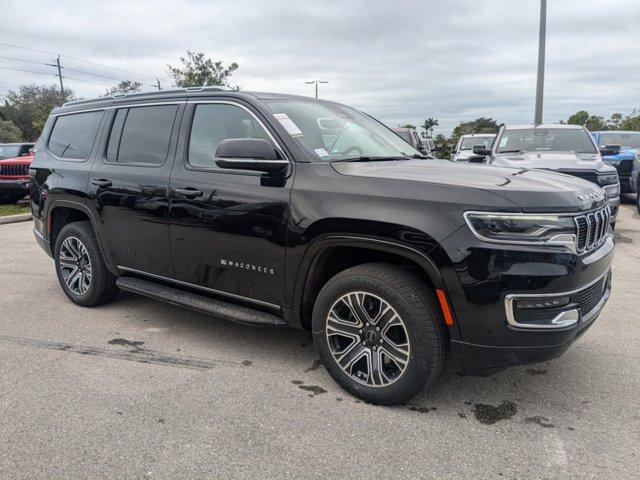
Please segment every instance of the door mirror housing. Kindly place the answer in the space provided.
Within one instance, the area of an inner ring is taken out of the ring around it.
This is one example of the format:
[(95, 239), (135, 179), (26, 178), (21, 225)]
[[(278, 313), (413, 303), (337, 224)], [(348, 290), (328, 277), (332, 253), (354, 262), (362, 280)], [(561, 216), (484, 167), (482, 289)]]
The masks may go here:
[(283, 170), (287, 167), (289, 163), (286, 159), (282, 159), (275, 148), (268, 141), (261, 139), (242, 138), (240, 139), (228, 139), (221, 141), (216, 150), (215, 157), (215, 163), (220, 168), (230, 169), (259, 171), (269, 173), (278, 172)]
[(615, 145), (611, 144), (613, 145), (607, 145), (599, 149), (602, 156), (608, 156), (615, 155), (619, 154), (621, 147), (620, 145)]
[(486, 156), (491, 155), (491, 151), (490, 149), (486, 149), (483, 145), (475, 145), (473, 149), (473, 153), (476, 155), (482, 156)]

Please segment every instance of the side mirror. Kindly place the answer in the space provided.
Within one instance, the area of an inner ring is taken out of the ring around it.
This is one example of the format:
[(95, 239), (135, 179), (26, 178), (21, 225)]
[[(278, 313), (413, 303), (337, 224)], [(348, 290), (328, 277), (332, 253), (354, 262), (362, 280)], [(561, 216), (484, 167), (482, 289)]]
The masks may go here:
[(215, 162), (218, 167), (229, 169), (259, 171), (269, 173), (278, 172), (283, 170), (290, 164), (287, 160), (279, 158), (278, 152), (275, 149), (268, 141), (261, 139), (240, 138), (242, 139), (227, 139), (222, 141), (218, 146), (215, 155)]
[(439, 152), (443, 150), (443, 147), (441, 145), (437, 145), (432, 148), (433, 153), (434, 152)]
[(478, 155), (476, 156), (472, 156), (467, 159), (468, 163), (477, 163), (482, 164), (487, 163), (487, 160), (485, 155)]
[(476, 155), (482, 156), (486, 156), (491, 155), (491, 151), (490, 149), (486, 149), (483, 145), (475, 145), (473, 149), (473, 153)]
[(600, 154), (603, 156), (607, 156), (616, 155), (620, 152), (621, 146), (619, 145), (607, 145), (605, 146), (600, 148)]

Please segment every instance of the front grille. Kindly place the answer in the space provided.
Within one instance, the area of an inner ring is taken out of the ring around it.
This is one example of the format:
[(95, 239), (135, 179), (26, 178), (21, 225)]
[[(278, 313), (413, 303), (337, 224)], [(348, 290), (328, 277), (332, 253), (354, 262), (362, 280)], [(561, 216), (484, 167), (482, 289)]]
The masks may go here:
[(583, 317), (594, 309), (600, 301), (606, 292), (607, 280), (607, 275), (593, 285), (577, 293), (579, 310)]
[(604, 239), (608, 231), (610, 216), (610, 211), (608, 206), (597, 210), (574, 218), (577, 228), (577, 248), (579, 252), (587, 251), (599, 246)]
[(28, 176), (29, 164), (0, 164), (0, 175), (5, 176)]
[(578, 177), (593, 183), (598, 184), (597, 179), (597, 173), (593, 171), (586, 171), (564, 170), (557, 170), (561, 173)]

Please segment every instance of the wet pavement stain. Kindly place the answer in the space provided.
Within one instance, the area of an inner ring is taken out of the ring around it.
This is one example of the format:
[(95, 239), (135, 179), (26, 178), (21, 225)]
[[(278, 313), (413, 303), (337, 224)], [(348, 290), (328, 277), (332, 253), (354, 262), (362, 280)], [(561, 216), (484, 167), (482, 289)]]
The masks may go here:
[(467, 418), (465, 413), (459, 412), (458, 415), (460, 418), (465, 419)]
[(528, 374), (533, 376), (540, 375), (546, 375), (548, 372), (548, 370), (541, 368), (538, 369), (534, 368), (528, 368), (526, 371)]
[(614, 237), (615, 242), (618, 243), (634, 243), (633, 239), (624, 235), (623, 235), (618, 231), (616, 231)]
[(322, 368), (322, 363), (320, 359), (315, 359), (317, 360), (314, 360), (311, 366), (304, 371), (313, 371), (319, 369), (321, 366)]
[(336, 401), (341, 402), (343, 399), (340, 397), (336, 397)]
[(319, 386), (313, 385), (306, 385), (302, 384), (304, 385), (298, 385), (298, 388), (308, 391), (312, 393), (311, 397), (322, 394), (327, 392), (327, 390)]
[(127, 346), (138, 348), (142, 346), (146, 342), (138, 341), (132, 341), (121, 338), (115, 338), (106, 342), (110, 345), (114, 345)]
[(242, 363), (243, 366), (251, 366), (253, 365), (252, 361), (248, 360), (244, 360)]
[(531, 423), (536, 424), (545, 428), (555, 428), (554, 424), (550, 423), (549, 419), (541, 416), (533, 416), (529, 417), (526, 417), (525, 420), (526, 423)]
[(436, 411), (438, 407), (427, 407), (419, 405), (411, 405), (413, 406), (409, 406), (409, 410), (414, 411), (421, 413), (428, 413), (432, 411)]
[(511, 419), (516, 413), (517, 411), (516, 405), (510, 401), (504, 400), (500, 405), (496, 406), (485, 404), (475, 404), (474, 411), (475, 418), (481, 423), (489, 425), (497, 423), (499, 421)]
[(304, 382), (300, 380), (292, 380), (292, 382), (291, 383), (295, 385), (302, 385)]

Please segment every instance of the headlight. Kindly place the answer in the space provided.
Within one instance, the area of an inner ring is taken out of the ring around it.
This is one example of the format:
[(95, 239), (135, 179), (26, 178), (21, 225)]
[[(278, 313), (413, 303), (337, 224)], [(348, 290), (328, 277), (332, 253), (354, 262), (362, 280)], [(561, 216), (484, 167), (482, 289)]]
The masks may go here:
[(597, 176), (597, 181), (600, 186), (611, 185), (616, 184), (618, 181), (618, 175), (617, 173), (614, 173), (610, 174), (601, 174)]
[(518, 244), (534, 244), (559, 245), (575, 247), (575, 238), (576, 226), (572, 217), (542, 214), (522, 214), (479, 212), (465, 212), (464, 217), (469, 227), (475, 236), (483, 241)]

